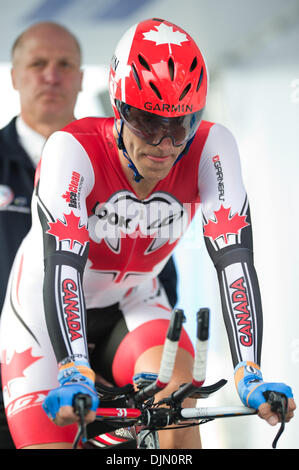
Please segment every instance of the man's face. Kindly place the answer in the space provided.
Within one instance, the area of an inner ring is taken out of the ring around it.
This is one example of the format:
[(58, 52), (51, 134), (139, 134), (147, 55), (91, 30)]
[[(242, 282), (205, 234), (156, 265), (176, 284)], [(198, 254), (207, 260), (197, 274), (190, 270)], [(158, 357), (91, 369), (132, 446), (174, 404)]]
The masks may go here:
[(129, 155), (139, 172), (144, 178), (146, 180), (155, 184), (167, 176), (176, 160), (185, 147), (185, 144), (178, 147), (173, 146), (172, 140), (169, 138), (165, 138), (156, 146), (150, 145), (132, 133), (125, 124), (124, 126), (123, 131), (123, 138), (126, 149)]
[(39, 122), (67, 121), (72, 119), (76, 100), (82, 84), (82, 72), (80, 68), (80, 54), (73, 38), (65, 32), (58, 29), (45, 28), (30, 34), (23, 42), (21, 46), (16, 50), (12, 72), (13, 87), (20, 92), (21, 114), (26, 122), (34, 128), (34, 123)]

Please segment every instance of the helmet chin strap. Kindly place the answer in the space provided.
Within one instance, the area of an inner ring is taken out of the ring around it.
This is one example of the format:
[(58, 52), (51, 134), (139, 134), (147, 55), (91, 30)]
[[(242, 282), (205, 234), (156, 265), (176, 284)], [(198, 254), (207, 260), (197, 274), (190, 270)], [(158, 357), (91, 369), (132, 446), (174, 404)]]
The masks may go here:
[(173, 166), (185, 155), (186, 155), (189, 150), (192, 143), (195, 137), (195, 134), (192, 138), (187, 141), (186, 145), (181, 153), (180, 153)]
[[(118, 130), (116, 124), (116, 119), (115, 122), (115, 128), (117, 132), (118, 136), (117, 144), (119, 149), (123, 151), (123, 154), (128, 161), (128, 167), (133, 170), (134, 175), (134, 179), (136, 182), (140, 182), (143, 177), (138, 171), (128, 154), (125, 147), (122, 136), (123, 127), (124, 123), (122, 119), (121, 120), (121, 124), (120, 133)], [(179, 155), (175, 162), (174, 162), (173, 166), (185, 155), (186, 155), (195, 137), (195, 134), (187, 143), (184, 149)]]
[(122, 119), (121, 121), (121, 125), (120, 132), (118, 130), (116, 124), (116, 119), (115, 122), (115, 126), (118, 136), (117, 144), (119, 149), (122, 150), (124, 156), (128, 161), (128, 167), (133, 170), (134, 175), (134, 179), (136, 182), (140, 182), (143, 177), (138, 171), (128, 154), (125, 147), (122, 136), (123, 126), (124, 123)]

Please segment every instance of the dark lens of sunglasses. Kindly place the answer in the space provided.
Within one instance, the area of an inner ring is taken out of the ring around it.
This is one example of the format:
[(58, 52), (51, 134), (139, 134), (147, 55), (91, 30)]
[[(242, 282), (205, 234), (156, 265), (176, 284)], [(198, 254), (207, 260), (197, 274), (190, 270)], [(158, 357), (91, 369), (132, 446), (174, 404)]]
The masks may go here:
[(200, 123), (203, 111), (203, 109), (195, 113), (189, 114), (183, 116), (171, 118), (167, 118), (135, 108), (124, 103), (118, 102), (118, 108), (121, 116), (133, 133), (151, 145), (158, 145), (164, 137), (169, 137), (172, 139), (174, 146), (180, 146), (189, 140), (195, 133)]

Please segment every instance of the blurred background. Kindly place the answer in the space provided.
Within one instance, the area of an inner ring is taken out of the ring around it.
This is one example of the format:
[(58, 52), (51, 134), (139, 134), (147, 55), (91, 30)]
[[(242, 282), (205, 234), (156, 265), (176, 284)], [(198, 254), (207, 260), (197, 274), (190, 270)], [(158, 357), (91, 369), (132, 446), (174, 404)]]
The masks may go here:
[[(299, 404), (299, 313), (296, 299), (299, 277), (298, 234), (299, 230), (297, 201), (299, 166), (299, 0), (183, 0), (21, 0), (0, 1), (1, 10), (0, 25), (0, 127), (6, 125), (19, 109), (18, 96), (11, 86), (10, 75), (10, 49), (17, 35), (34, 22), (51, 19), (70, 28), (77, 36), (82, 45), (85, 75), (83, 86), (76, 108), (76, 117), (111, 115), (107, 86), (109, 62), (119, 38), (126, 29), (140, 20), (152, 17), (161, 17), (176, 23), (188, 31), (197, 42), (205, 57), (209, 68), (210, 84), (205, 119), (224, 124), (234, 133), (239, 146), (244, 180), (251, 204), (255, 253), (255, 263), (261, 288), (264, 313), (264, 333), (262, 363), (263, 378), (268, 381), (283, 381), (291, 385)], [(229, 381), (224, 389), (208, 401), (202, 400), (198, 406), (240, 404), (233, 382), (233, 368), (221, 311), (216, 273), (203, 245), (200, 213), (176, 250), (176, 262), (180, 275), (179, 306), (183, 308), (187, 317), (186, 327), (194, 340), (196, 311), (201, 307), (211, 307), (211, 332), (206, 385), (225, 377)], [(272, 428), (256, 417), (240, 417), (235, 419), (229, 418), (205, 424), (202, 428), (202, 440), (204, 448), (257, 449), (270, 448), (278, 427)], [(278, 447), (284, 449), (299, 449), (299, 411), (280, 439)]]

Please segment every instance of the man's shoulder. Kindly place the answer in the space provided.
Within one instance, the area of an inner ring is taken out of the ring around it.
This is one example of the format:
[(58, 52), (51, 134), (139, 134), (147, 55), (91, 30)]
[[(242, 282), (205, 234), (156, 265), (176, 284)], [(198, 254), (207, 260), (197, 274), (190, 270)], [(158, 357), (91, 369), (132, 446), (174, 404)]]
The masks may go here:
[(1, 144), (6, 142), (7, 141), (14, 139), (16, 134), (16, 127), (15, 120), (16, 122), (16, 117), (14, 117), (10, 122), (1, 128), (0, 129), (0, 140)]
[(234, 140), (234, 135), (232, 131), (224, 124), (218, 122), (206, 121), (202, 121), (199, 128), (197, 132), (199, 139), (205, 138), (206, 139), (209, 135), (209, 139), (215, 140), (226, 141), (227, 139)]
[(3, 154), (7, 159), (7, 156), (11, 154), (16, 152), (16, 150), (18, 147), (18, 142), (16, 130), (16, 126), (15, 124), (16, 118), (13, 118), (9, 123), (0, 129), (0, 158), (1, 158)]
[(207, 139), (210, 133), (210, 131), (215, 125), (215, 123), (210, 121), (204, 120), (202, 120), (198, 129), (197, 130), (192, 143), (191, 150), (195, 150), (197, 153), (199, 148), (203, 149), (203, 146)]
[(91, 135), (94, 134), (99, 134), (103, 133), (108, 125), (110, 128), (115, 118), (97, 117), (86, 117), (74, 121), (69, 124), (61, 130), (70, 133), (74, 135), (81, 134)]

